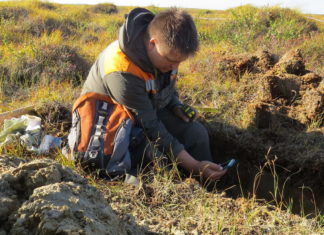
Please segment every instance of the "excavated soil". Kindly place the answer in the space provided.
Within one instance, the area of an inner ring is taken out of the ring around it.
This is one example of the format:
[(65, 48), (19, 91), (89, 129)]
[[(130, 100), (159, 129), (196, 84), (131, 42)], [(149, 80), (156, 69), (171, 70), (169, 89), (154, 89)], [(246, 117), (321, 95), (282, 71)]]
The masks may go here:
[(1, 169), (0, 170), (0, 234), (143, 234), (143, 230), (133, 224), (124, 224), (114, 212), (101, 193), (94, 187), (89, 185), (85, 179), (71, 170), (50, 159), (41, 159), (28, 162), (26, 160), (17, 158), (12, 156), (0, 156)]
[[(305, 62), (299, 49), (288, 52), (279, 60), (277, 56), (265, 51), (258, 55), (245, 58), (225, 58), (222, 64), (225, 72), (232, 75), (239, 83), (256, 88), (256, 92), (252, 95), (246, 94), (247, 98), (240, 102), (240, 106), (248, 117), (246, 128), (239, 128), (216, 121), (212, 116), (208, 118), (206, 125), (209, 129), (214, 153), (218, 162), (234, 156), (238, 161), (236, 172), (228, 173), (220, 183), (225, 188), (232, 184), (237, 185), (227, 192), (235, 196), (256, 194), (260, 198), (266, 198), (273, 201), (279, 200), (278, 195), (286, 202), (293, 200), (293, 211), (298, 212), (305, 211), (314, 214), (314, 208), (324, 212), (324, 180), (324, 81), (322, 76), (305, 69)], [(250, 80), (241, 81), (242, 75), (248, 71)]]

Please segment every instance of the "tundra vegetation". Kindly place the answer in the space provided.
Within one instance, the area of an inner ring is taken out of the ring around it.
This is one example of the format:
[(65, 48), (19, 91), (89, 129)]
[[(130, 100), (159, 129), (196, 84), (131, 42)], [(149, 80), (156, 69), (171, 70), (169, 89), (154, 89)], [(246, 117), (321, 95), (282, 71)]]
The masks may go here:
[[(181, 99), (199, 110), (201, 114), (200, 120), (208, 127), (216, 163), (221, 162), (234, 156), (239, 162), (226, 176), (213, 187), (204, 187), (192, 179), (182, 180), (175, 165), (161, 167), (158, 163), (149, 171), (140, 176), (143, 183), (139, 188), (119, 182), (108, 182), (86, 173), (63, 156), (60, 149), (40, 156), (29, 152), (19, 143), (1, 148), (1, 174), (22, 162), (43, 158), (50, 158), (77, 172), (102, 193), (103, 197), (96, 192), (96, 198), (105, 198), (131, 235), (140, 232), (151, 234), (323, 234), (324, 218), (323, 185), (324, 169), (324, 32), (324, 15), (306, 15), (291, 9), (276, 7), (255, 8), (251, 4), (223, 11), (187, 9), (194, 18), (199, 32), (200, 49), (197, 55), (184, 62), (179, 68), (178, 88)], [(116, 38), (124, 16), (132, 7), (120, 7), (110, 4), (86, 5), (67, 5), (36, 1), (0, 1), (0, 113), (34, 104), (34, 113), (42, 118), (42, 126), (45, 133), (61, 137), (65, 141), (71, 122), (71, 107), (79, 94), (90, 67), (100, 52)], [(15, 164), (3, 164), (13, 156), (20, 158)], [(160, 8), (149, 6), (150, 11), (159, 12)], [(3, 231), (10, 231), (10, 220)], [(41, 163), (48, 168), (52, 162)]]

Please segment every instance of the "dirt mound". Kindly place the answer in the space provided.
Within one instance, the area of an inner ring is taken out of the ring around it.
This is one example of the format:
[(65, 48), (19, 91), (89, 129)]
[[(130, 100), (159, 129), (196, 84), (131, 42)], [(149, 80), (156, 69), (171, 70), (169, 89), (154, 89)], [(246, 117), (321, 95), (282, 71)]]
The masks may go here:
[(283, 103), (288, 104), (290, 104), (296, 97), (299, 92), (301, 84), (299, 80), (294, 77), (289, 76), (283, 77), (272, 75), (266, 75), (260, 79), (262, 83), (259, 83), (259, 97), (260, 101), (267, 102), (280, 102), (279, 99), (284, 99)]
[(126, 234), (126, 230), (121, 222), (106, 202), (101, 193), (95, 188), (87, 184), (86, 180), (71, 170), (49, 159), (35, 160), (27, 163), (23, 163), (18, 159), (10, 159), (6, 160), (2, 158), (2, 163), (10, 165), (22, 163), (16, 168), (3, 172), (0, 176), (0, 234), (63, 234)]
[(274, 69), (280, 71), (285, 72), (291, 74), (299, 75), (303, 75), (306, 73), (305, 68), (304, 60), (301, 54), (301, 50), (299, 49), (295, 49), (297, 50), (292, 50), (287, 52), (279, 61), (275, 66)]
[[(299, 114), (300, 120), (305, 123), (309, 121), (316, 121), (316, 119), (321, 117), (318, 115), (323, 115), (324, 109), (324, 93), (317, 89), (312, 88), (314, 89), (308, 89), (302, 97), (301, 101), (301, 105), (299, 108), (300, 113)], [(322, 122), (321, 126), (324, 123)]]
[[(323, 126), (324, 120), (320, 120), (323, 114), (324, 106), (323, 98), (324, 96), (323, 90), (319, 85), (323, 79), (322, 77), (318, 75), (305, 70), (305, 65), (299, 51), (295, 51), (295, 53), (288, 53), (268, 73), (260, 79), (259, 91), (259, 97), (252, 102), (265, 102), (275, 106), (280, 109), (286, 110), (283, 114), (301, 124), (306, 126), (315, 121), (318, 122), (318, 126)], [(285, 72), (281, 71), (284, 67)]]
[(238, 57), (240, 58), (233, 57), (229, 57), (217, 59), (216, 60), (219, 67), (219, 71), (220, 71), (225, 75), (228, 77), (232, 77), (236, 79), (238, 81), (243, 74), (247, 72), (253, 72), (255, 68), (255, 64), (259, 61), (259, 57), (254, 56), (246, 58), (247, 57)]
[(247, 75), (248, 80), (243, 81), (243, 86), (256, 87), (256, 93), (249, 96), (253, 99), (246, 99), (241, 107), (245, 107), (251, 115), (251, 126), (255, 126), (259, 128), (269, 127), (272, 125), (264, 122), (271, 119), (271, 116), (278, 116), (287, 117), (282, 119), (285, 123), (289, 119), (292, 124), (291, 127), (295, 125), (298, 130), (301, 125), (305, 127), (313, 122), (318, 122), (319, 127), (324, 124), (323, 116), (323, 100), (324, 88), (323, 77), (305, 69), (305, 62), (300, 49), (294, 49), (283, 55), (280, 59), (275, 55), (267, 51), (262, 51), (253, 56), (247, 56), (229, 57), (225, 56), (217, 59), (217, 64), (224, 77), (241, 82), (243, 76)]
[(278, 61), (278, 59), (276, 55), (269, 53), (271, 52), (265, 51), (261, 51), (257, 57), (258, 59), (257, 67), (261, 69), (266, 71), (267, 70), (271, 69)]
[[(235, 156), (240, 164), (238, 171), (240, 178), (239, 182), (244, 188), (253, 192), (253, 185), (248, 185), (259, 176), (259, 171), (255, 170), (255, 166), (259, 167), (269, 162), (276, 162), (278, 177), (283, 180), (288, 179), (285, 183), (289, 202), (291, 196), (294, 201), (299, 201), (304, 192), (300, 192), (296, 189), (306, 186), (312, 189), (312, 195), (307, 195), (308, 204), (304, 209), (312, 213), (315, 203), (319, 210), (324, 211), (323, 195), (324, 139), (324, 83), (323, 76), (314, 73), (305, 69), (305, 61), (299, 49), (288, 52), (278, 60), (277, 56), (265, 51), (253, 56), (239, 57), (230, 61), (224, 57), (224, 64), (238, 65), (245, 61), (249, 61), (249, 66), (226, 66), (226, 74), (242, 74), (235, 77), (237, 89), (244, 91), (243, 98), (237, 101), (240, 108), (237, 114), (244, 118), (243, 129), (214, 121), (210, 125), (211, 141), (214, 148), (215, 156), (227, 158)], [(272, 183), (264, 181), (264, 194), (259, 197), (265, 198), (265, 194), (272, 191), (267, 188)], [(300, 211), (299, 205), (294, 204), (294, 211)], [(269, 168), (266, 173), (270, 175), (274, 172)], [(238, 179), (230, 179), (232, 183)], [(217, 158), (218, 162), (225, 160)]]
[[(305, 69), (305, 62), (302, 56), (301, 51), (297, 49), (288, 52), (275, 64), (276, 56), (264, 51), (257, 57), (253, 56), (248, 59), (250, 62), (253, 57), (256, 62), (250, 69), (253, 73), (254, 79), (252, 85), (257, 87), (257, 91), (255, 96), (245, 104), (248, 108), (250, 112), (255, 113), (255, 116), (251, 118), (251, 125), (263, 128), (272, 126), (269, 124), (262, 124), (266, 120), (270, 120), (272, 116), (282, 116), (285, 123), (288, 118), (292, 124), (291, 128), (301, 129), (299, 124), (306, 126), (315, 121), (318, 122), (318, 126), (322, 126), (324, 122), (322, 117), (324, 108), (323, 103), (323, 90), (322, 85), (323, 77)], [(255, 110), (251, 110), (252, 105)], [(238, 59), (240, 62), (242, 59)], [(257, 115), (261, 113), (263, 115)]]

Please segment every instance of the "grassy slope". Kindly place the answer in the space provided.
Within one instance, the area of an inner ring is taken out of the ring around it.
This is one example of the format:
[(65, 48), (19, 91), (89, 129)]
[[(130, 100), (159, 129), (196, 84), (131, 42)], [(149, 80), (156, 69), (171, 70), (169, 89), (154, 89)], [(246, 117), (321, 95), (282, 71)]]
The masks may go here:
[[(123, 15), (132, 8), (120, 7), (117, 14), (96, 13), (90, 6), (74, 6), (32, 2), (0, 2), (1, 31), (0, 40), (0, 112), (36, 103), (41, 105), (52, 102), (60, 102), (70, 107), (80, 91), (80, 86), (91, 64), (102, 49), (116, 38), (117, 30), (123, 19)], [(217, 118), (237, 127), (244, 128), (246, 121), (243, 116), (236, 115), (240, 108), (237, 101), (254, 92), (253, 86), (245, 87), (230, 79), (231, 74), (225, 76), (216, 65), (218, 55), (230, 56), (241, 54), (254, 53), (261, 49), (266, 49), (280, 55), (290, 48), (299, 47), (303, 49), (308, 69), (323, 74), (324, 37), (322, 31), (312, 31), (313, 26), (323, 30), (323, 24), (306, 20), (299, 14), (285, 9), (257, 9), (250, 6), (246, 6), (228, 11), (190, 10), (196, 21), (201, 41), (201, 50), (195, 58), (191, 58), (181, 66), (179, 87), (181, 96), (192, 104), (213, 107)], [(117, 212), (132, 214), (137, 223), (145, 225), (152, 231), (166, 233), (182, 231), (194, 234), (222, 233), (226, 234), (245, 233), (307, 234), (311, 231), (318, 234), (321, 230), (316, 220), (308, 220), (279, 209), (286, 207), (279, 202), (275, 208), (264, 202), (259, 202), (252, 196), (248, 199), (242, 198), (235, 200), (224, 197), (224, 195), (208, 193), (191, 181), (179, 182), (174, 175), (160, 171), (148, 185), (140, 190), (119, 184), (110, 184), (100, 181), (92, 181), (105, 193)], [(323, 218), (318, 214), (318, 219), (323, 226)], [(159, 8), (151, 7), (151, 11), (159, 11)], [(23, 154), (19, 150), (15, 150), (18, 155)], [(208, 20), (204, 18), (218, 18), (215, 20)], [(209, 86), (204, 85), (209, 81)], [(138, 200), (134, 201), (134, 195)]]

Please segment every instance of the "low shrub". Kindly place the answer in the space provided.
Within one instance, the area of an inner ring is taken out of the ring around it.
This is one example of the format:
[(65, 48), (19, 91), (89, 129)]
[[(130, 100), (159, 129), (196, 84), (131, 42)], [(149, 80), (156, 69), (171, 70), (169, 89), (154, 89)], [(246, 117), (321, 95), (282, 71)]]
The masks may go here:
[(76, 33), (75, 29), (77, 26), (73, 21), (66, 19), (62, 20), (58, 20), (53, 18), (49, 18), (45, 19), (35, 18), (37, 19), (32, 19), (28, 21), (25, 21), (24, 25), (22, 25), (21, 30), (22, 31), (28, 33), (30, 33), (32, 36), (39, 37), (44, 33), (50, 34), (51, 33), (56, 30), (60, 30), (62, 32), (62, 36), (66, 38)]
[(255, 48), (260, 45), (255, 45), (255, 42), (261, 40), (281, 42), (281, 41), (297, 39), (303, 36), (306, 36), (313, 32), (318, 30), (317, 26), (311, 21), (307, 19), (295, 11), (283, 8), (257, 8), (250, 5), (229, 9), (230, 15), (229, 19), (217, 27), (209, 38), (211, 38), (213, 43), (215, 42), (226, 41), (233, 44), (245, 52)]
[(94, 6), (89, 8), (88, 10), (91, 12), (98, 14), (113, 14), (118, 13), (117, 7), (116, 6), (112, 4), (104, 3), (105, 4), (100, 4), (94, 5)]
[(29, 12), (28, 10), (22, 7), (0, 7), (0, 22), (3, 20), (14, 20), (16, 21), (20, 18), (24, 18), (28, 16)]
[(35, 5), (39, 8), (49, 10), (55, 10), (57, 8), (54, 4), (47, 2), (37, 2), (37, 5)]
[(65, 81), (69, 81), (75, 85), (78, 85), (86, 76), (90, 68), (90, 64), (83, 57), (78, 54), (78, 50), (76, 48), (72, 48), (66, 45), (54, 46), (56, 45), (44, 45), (37, 48), (32, 48), (34, 55), (28, 54), (18, 53), (11, 55), (10, 61), (5, 61), (2, 70), (0, 67), (0, 83), (1, 89), (8, 95), (14, 94), (18, 89), (20, 87), (29, 87), (38, 83), (49, 84), (53, 81), (61, 82)]
[(98, 41), (99, 39), (98, 37), (91, 34), (85, 34), (81, 36), (80, 41), (83, 43), (94, 43)]
[(313, 70), (313, 71), (322, 75), (324, 75), (324, 46), (323, 48), (324, 42), (324, 35), (322, 34), (317, 34), (313, 35), (301, 45), (301, 48), (306, 61), (306, 65), (307, 69)]
[(64, 45), (58, 46), (48, 45), (40, 48), (36, 54), (36, 61), (42, 64), (42, 70), (40, 76), (41, 81), (49, 82), (53, 80), (60, 81), (70, 81), (75, 84), (79, 84), (82, 79), (84, 79), (88, 72), (91, 65), (82, 57), (78, 53), (77, 49)]
[(89, 30), (93, 31), (93, 32), (98, 34), (99, 33), (104, 32), (106, 30), (105, 27), (104, 27), (101, 25), (93, 23), (90, 23), (87, 28)]

